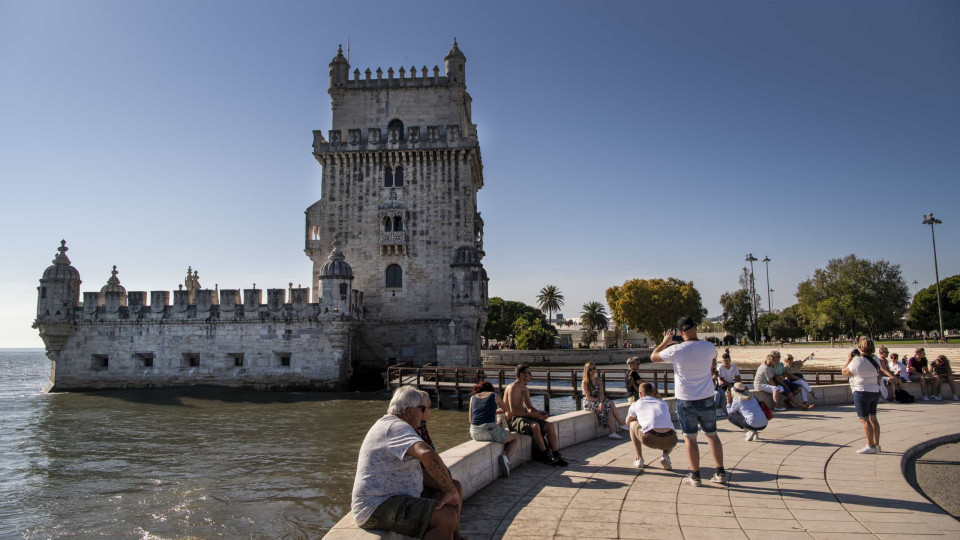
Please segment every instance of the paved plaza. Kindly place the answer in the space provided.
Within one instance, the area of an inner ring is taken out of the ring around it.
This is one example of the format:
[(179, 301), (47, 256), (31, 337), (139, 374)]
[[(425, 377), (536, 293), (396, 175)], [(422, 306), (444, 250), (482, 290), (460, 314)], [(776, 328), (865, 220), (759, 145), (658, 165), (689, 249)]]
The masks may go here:
[(659, 468), (659, 451), (645, 449), (646, 470), (639, 476), (633, 465), (634, 453), (630, 440), (595, 439), (563, 450), (572, 463), (568, 468), (553, 468), (532, 462), (516, 469), (509, 478), (497, 480), (466, 501), (462, 517), (462, 535), (471, 540), (503, 538), (540, 539), (566, 537), (595, 538), (712, 540), (743, 539), (759, 540), (802, 539), (830, 540), (960, 538), (960, 523), (914, 490), (905, 480), (901, 467), (904, 452), (924, 442), (960, 434), (960, 404), (952, 401), (880, 406), (882, 454), (858, 455), (854, 451), (864, 446), (864, 436), (852, 405), (817, 408), (811, 411), (778, 413), (758, 442), (746, 442), (741, 431), (719, 418), (729, 487), (708, 483), (715, 467), (704, 437), (699, 437), (704, 485), (698, 489), (681, 483), (688, 466), (682, 440), (673, 453), (673, 472)]

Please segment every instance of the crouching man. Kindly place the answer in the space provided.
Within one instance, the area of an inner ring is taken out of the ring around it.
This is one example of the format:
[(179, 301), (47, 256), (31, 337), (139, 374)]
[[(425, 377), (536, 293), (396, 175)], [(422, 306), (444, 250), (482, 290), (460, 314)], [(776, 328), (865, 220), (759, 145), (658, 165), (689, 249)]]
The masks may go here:
[(626, 419), (631, 439), (636, 451), (635, 465), (642, 473), (645, 463), (642, 454), (642, 446), (645, 445), (656, 450), (663, 451), (660, 460), (662, 467), (666, 470), (673, 470), (669, 455), (679, 441), (673, 426), (669, 409), (667, 403), (657, 397), (652, 384), (645, 382), (639, 385), (640, 398), (630, 406)]
[[(451, 539), (458, 528), (461, 500), (453, 480), (439, 455), (417, 435), (414, 427), (419, 426), (425, 412), (421, 392), (410, 386), (402, 386), (395, 391), (386, 415), (375, 422), (368, 432), (360, 448), (352, 499), (352, 508), (355, 521), (361, 528), (393, 531), (407, 536), (429, 539)], [(426, 472), (442, 493), (439, 500), (419, 497), (425, 485), (422, 470)]]

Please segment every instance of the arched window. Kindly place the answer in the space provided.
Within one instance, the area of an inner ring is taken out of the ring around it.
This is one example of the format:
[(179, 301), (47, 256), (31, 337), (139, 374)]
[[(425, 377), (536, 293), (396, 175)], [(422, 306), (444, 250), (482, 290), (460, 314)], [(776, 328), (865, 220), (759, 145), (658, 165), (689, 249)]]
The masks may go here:
[(394, 181), (393, 172), (391, 167), (387, 166), (384, 170), (385, 172), (384, 179), (384, 183), (385, 187), (391, 187), (394, 185)]
[(385, 217), (384, 222), (384, 232), (392, 232), (393, 230), (392, 225), (392, 221), (390, 217)]
[(392, 264), (387, 267), (386, 274), (386, 287), (394, 288), (398, 288), (402, 287), (402, 270), (400, 266), (396, 264)]
[(341, 297), (346, 297), (347, 293), (347, 289), (348, 287), (346, 283), (342, 283), (339, 285), (339, 289)]
[(403, 179), (403, 166), (397, 166), (395, 174), (395, 186), (400, 187), (404, 186)]
[(398, 135), (398, 140), (403, 142), (404, 138), (404, 126), (402, 122), (398, 119), (393, 119), (388, 125), (388, 131), (396, 130)]
[(393, 224), (393, 230), (397, 232), (399, 232), (403, 231), (403, 227), (402, 218), (398, 216), (394, 217)]

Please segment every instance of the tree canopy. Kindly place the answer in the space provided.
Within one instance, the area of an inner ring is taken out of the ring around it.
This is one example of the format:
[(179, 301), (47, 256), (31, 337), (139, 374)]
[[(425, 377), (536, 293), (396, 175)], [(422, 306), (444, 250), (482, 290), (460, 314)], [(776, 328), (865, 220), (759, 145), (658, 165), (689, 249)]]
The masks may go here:
[(833, 336), (844, 332), (853, 335), (864, 331), (873, 336), (902, 327), (901, 319), (907, 309), (909, 290), (901, 275), (900, 266), (881, 260), (875, 262), (858, 258), (852, 254), (840, 259), (829, 260), (826, 269), (816, 269), (813, 277), (799, 284), (796, 294), (800, 316), (806, 320), (810, 330)]
[(483, 333), (484, 338), (502, 341), (507, 341), (512, 338), (518, 348), (523, 349), (529, 348), (542, 349), (554, 348), (556, 334), (556, 329), (549, 325), (543, 313), (538, 309), (520, 302), (512, 301), (506, 301), (499, 297), (492, 297), (489, 302), (488, 317)]
[(600, 330), (606, 328), (608, 321), (606, 309), (602, 303), (594, 301), (586, 303), (582, 306), (581, 320), (581, 324), (586, 327), (595, 330)]
[[(921, 331), (931, 331), (940, 329), (936, 294), (936, 283), (918, 291), (910, 306), (908, 324), (911, 329)], [(944, 329), (955, 329), (960, 328), (960, 274), (940, 280), (941, 305), (943, 314)]]
[(564, 297), (558, 287), (553, 285), (549, 285), (541, 289), (537, 297), (538, 305), (540, 309), (548, 313), (548, 321), (552, 318), (552, 314), (558, 311), (564, 304)]
[(668, 329), (674, 328), (680, 317), (689, 316), (699, 323), (707, 315), (707, 310), (703, 307), (700, 294), (692, 283), (673, 278), (648, 280), (638, 279), (628, 280), (621, 286), (614, 286), (607, 289), (606, 294), (607, 303), (615, 320), (643, 333), (655, 340)]
[(793, 305), (781, 311), (770, 323), (768, 329), (770, 337), (774, 339), (792, 339), (804, 336), (806, 333), (804, 329), (797, 305)]
[(757, 324), (760, 335), (766, 335), (768, 338), (771, 337), (770, 331), (770, 327), (773, 322), (779, 319), (779, 315), (775, 313), (767, 313), (763, 313), (758, 316)]
[(746, 335), (750, 328), (749, 324), (752, 317), (752, 306), (750, 302), (750, 293), (746, 290), (742, 288), (736, 291), (723, 293), (720, 298), (724, 327), (728, 333), (734, 336)]

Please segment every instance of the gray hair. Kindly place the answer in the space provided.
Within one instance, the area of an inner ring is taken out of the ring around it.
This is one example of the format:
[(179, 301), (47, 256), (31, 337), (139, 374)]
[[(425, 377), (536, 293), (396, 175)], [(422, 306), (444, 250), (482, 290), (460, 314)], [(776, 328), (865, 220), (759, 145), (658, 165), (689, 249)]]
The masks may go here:
[(423, 402), (423, 394), (426, 394), (409, 385), (405, 385), (396, 389), (390, 402), (388, 407), (387, 414), (402, 415), (407, 409), (421, 406)]
[(418, 390), (421, 395), (421, 405), (428, 406), (432, 404), (431, 396), (428, 392), (420, 390)]

